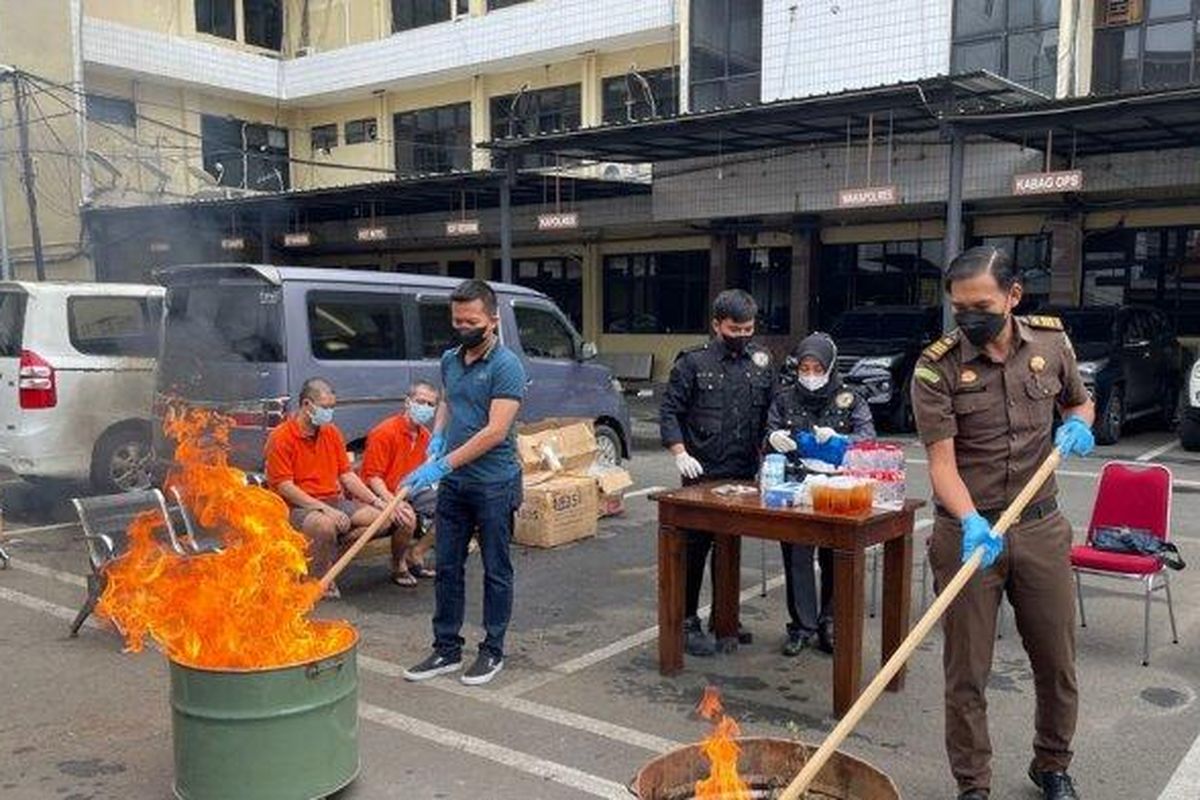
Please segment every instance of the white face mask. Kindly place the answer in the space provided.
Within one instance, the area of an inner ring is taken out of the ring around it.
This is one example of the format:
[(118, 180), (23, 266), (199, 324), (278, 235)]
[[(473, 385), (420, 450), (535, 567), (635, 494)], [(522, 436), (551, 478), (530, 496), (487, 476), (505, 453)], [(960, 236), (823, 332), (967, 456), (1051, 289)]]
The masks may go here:
[(816, 392), (823, 388), (828, 384), (829, 378), (829, 372), (819, 375), (802, 375), (798, 376), (798, 381), (801, 386), (811, 392)]

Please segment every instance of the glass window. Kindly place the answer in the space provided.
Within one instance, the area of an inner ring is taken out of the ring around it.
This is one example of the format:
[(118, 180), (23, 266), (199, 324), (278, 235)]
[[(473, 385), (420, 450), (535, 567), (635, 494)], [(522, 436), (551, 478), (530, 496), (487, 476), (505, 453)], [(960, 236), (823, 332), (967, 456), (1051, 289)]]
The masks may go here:
[(407, 30), (449, 20), (451, 15), (451, 5), (450, 0), (392, 0), (392, 31), (397, 32)]
[(24, 319), (27, 296), (24, 291), (0, 291), (0, 356), (11, 358), (19, 356), (23, 341)]
[(327, 124), (325, 125), (315, 126), (311, 129), (310, 134), (311, 149), (314, 153), (321, 150), (328, 151), (336, 147), (338, 143), (337, 124)]
[(707, 250), (609, 255), (604, 260), (604, 330), (608, 333), (703, 333), (708, 330), (709, 304), (709, 269), (710, 255)]
[(1060, 0), (1008, 0), (1008, 27), (1014, 28), (1037, 27), (1057, 23), (1059, 19), (1060, 7)]
[(375, 118), (365, 118), (346, 122), (344, 128), (344, 137), (347, 145), (369, 142), (377, 140), (377, 124)]
[[(492, 139), (498, 139), (515, 136), (528, 136), (555, 131), (574, 130), (581, 126), (581, 88), (579, 84), (564, 86), (493, 97), (490, 101)], [(518, 166), (524, 168), (543, 166), (555, 166), (557, 161), (553, 155), (523, 156)]]
[(791, 267), (791, 247), (744, 249), (738, 251), (738, 266), (735, 285), (747, 291), (754, 297), (759, 309), (756, 328), (759, 333), (785, 335), (790, 333)]
[(1157, 20), (1169, 17), (1186, 16), (1191, 12), (1192, 0), (1149, 0), (1148, 16), (1149, 20)]
[(1057, 79), (1057, 53), (1059, 0), (956, 0), (952, 62), (952, 73), (963, 73), (985, 70), (1004, 76), (1051, 96), (1055, 94)]
[[(582, 264), (577, 257), (529, 258), (513, 259), (513, 283), (539, 291), (550, 297), (577, 328), (582, 327), (583, 286), (582, 277)], [(501, 280), (502, 266), (501, 260), (494, 260), (492, 272), (494, 280)]]
[(448, 262), (446, 274), (450, 277), (454, 277), (464, 279), (470, 279), (475, 277), (475, 261), (461, 260), (463, 261), (452, 261)]
[(370, 293), (313, 292), (308, 295), (308, 317), (310, 340), (313, 357), (319, 360), (366, 360), (379, 361), (402, 360), (407, 357), (401, 308), (395, 296)]
[(451, 317), (450, 304), (448, 298), (421, 298), (418, 304), (418, 315), (421, 339), (421, 353), (423, 358), (438, 358), (447, 350), (455, 346), (455, 340)]
[(605, 79), (602, 86), (603, 100), (603, 121), (607, 123), (624, 122), (658, 117), (675, 116), (678, 112), (678, 71), (673, 68), (644, 72), (630, 72), (625, 75)]
[(1004, 51), (1002, 38), (994, 38), (981, 41), (954, 45), (952, 53), (952, 72), (959, 74), (985, 70), (1001, 75), (1004, 71), (1003, 65)]
[(955, 38), (1003, 32), (1005, 28), (1005, 0), (955, 0), (954, 33)]
[(204, 169), (215, 177), (220, 185), (264, 191), (286, 191), (289, 186), (289, 150), (287, 130), (224, 117), (201, 115), (202, 161)]
[(1139, 44), (1141, 32), (1140, 28), (1097, 31), (1094, 58), (1094, 89), (1096, 93), (1104, 94), (1132, 90), (1139, 86)]
[(517, 304), (513, 309), (522, 348), (526, 355), (532, 358), (572, 359), (576, 357), (576, 337), (559, 315), (550, 309), (529, 305)]
[(244, 14), (244, 34), (246, 43), (277, 51), (280, 50), (282, 41), (283, 13), (281, 0), (243, 0)]
[(399, 113), (393, 116), (396, 164), (397, 173), (401, 175), (426, 174), (471, 169), (472, 145), (469, 102), (447, 106)]
[(1109, 93), (1181, 86), (1194, 82), (1200, 74), (1200, 4), (1184, 0), (1158, 0), (1150, 4), (1146, 21), (1128, 27), (1097, 31), (1093, 71), (1093, 84), (1095, 93)]
[(691, 111), (698, 111), (724, 106), (760, 102), (762, 43), (762, 0), (692, 0), (689, 28), (689, 47), (691, 91)]
[(1190, 82), (1192, 68), (1194, 39), (1193, 23), (1188, 20), (1146, 26), (1144, 60), (1141, 87), (1146, 89), (1186, 85)]
[(194, 6), (196, 31), (229, 39), (236, 39), (235, 0), (195, 0)]
[(1047, 30), (1015, 34), (1008, 36), (1008, 58), (1007, 67), (1008, 77), (1015, 81), (1032, 87), (1050, 96), (1054, 95), (1056, 89), (1058, 33), (1056, 28)]
[(941, 240), (930, 239), (857, 244), (822, 247), (818, 275), (818, 291), (814, 292), (813, 315), (821, 329), (830, 329), (845, 311), (866, 306), (890, 306), (939, 307), (942, 299), (941, 281), (944, 249)]
[(489, 11), (510, 7), (525, 2), (529, 2), (529, 0), (487, 0), (487, 7)]
[(129, 100), (90, 93), (86, 94), (86, 115), (88, 120), (101, 123), (131, 128), (136, 127), (136, 113), (135, 104)]
[(68, 300), (68, 322), (70, 343), (80, 353), (91, 355), (153, 357), (157, 355), (161, 315), (161, 302), (147, 298), (98, 296), (94, 297), (73, 297)]

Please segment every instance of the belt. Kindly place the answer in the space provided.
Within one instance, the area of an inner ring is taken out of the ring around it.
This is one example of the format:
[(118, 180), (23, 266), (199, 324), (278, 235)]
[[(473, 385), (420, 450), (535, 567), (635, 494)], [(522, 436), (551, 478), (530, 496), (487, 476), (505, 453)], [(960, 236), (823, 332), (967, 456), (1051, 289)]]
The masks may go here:
[[(1059, 511), (1056, 498), (1052, 497), (1027, 505), (1017, 522), (1019, 524), (1041, 520)], [(991, 525), (995, 525), (1005, 509), (996, 509), (986, 510), (982, 509), (978, 511)], [(950, 519), (957, 519), (942, 507), (939, 505), (934, 508), (937, 515)]]

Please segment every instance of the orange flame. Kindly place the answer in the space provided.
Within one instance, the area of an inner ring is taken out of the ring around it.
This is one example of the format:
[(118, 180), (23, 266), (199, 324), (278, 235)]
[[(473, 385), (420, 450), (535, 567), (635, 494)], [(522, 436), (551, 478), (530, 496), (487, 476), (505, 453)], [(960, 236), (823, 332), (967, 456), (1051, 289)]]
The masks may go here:
[(740, 729), (735, 720), (725, 715), (719, 692), (715, 687), (710, 686), (705, 689), (696, 711), (701, 717), (714, 722), (713, 731), (700, 745), (710, 764), (710, 773), (708, 778), (697, 781), (694, 788), (694, 797), (698, 800), (751, 800), (750, 786), (738, 774), (738, 761), (741, 750), (736, 740), (740, 733)]
[(357, 634), (347, 621), (313, 621), (306, 617), (321, 597), (318, 582), (306, 578), (307, 539), (289, 525), (287, 505), (271, 491), (246, 485), (245, 473), (228, 465), (229, 419), (207, 411), (193, 409), (169, 413), (163, 428), (177, 443), (176, 460), (180, 467), (171, 477), (200, 526), (222, 542), (220, 553), (181, 556), (166, 543), (160, 514), (141, 514), (130, 527), (129, 550), (105, 569), (106, 585), (97, 607), (98, 613), (112, 621), (126, 638), (126, 650), (139, 653), (148, 635), (172, 660), (190, 666), (223, 669), (260, 669), (318, 660), (350, 647)]

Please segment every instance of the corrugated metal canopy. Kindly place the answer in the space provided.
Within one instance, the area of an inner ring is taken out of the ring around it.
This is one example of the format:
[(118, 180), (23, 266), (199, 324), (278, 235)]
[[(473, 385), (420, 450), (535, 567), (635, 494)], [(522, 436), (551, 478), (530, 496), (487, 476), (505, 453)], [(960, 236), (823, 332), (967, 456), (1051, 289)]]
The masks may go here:
[(1047, 100), (1042, 94), (986, 72), (947, 77), (943, 76), (879, 87), (850, 90), (830, 94), (715, 110), (629, 123), (617, 123), (590, 128), (495, 140), (484, 145), (495, 150), (514, 154), (551, 153), (567, 158), (638, 163), (716, 156), (771, 148), (831, 144), (865, 136), (873, 114), (876, 135), (926, 133), (937, 129), (945, 116), (1023, 108)]

